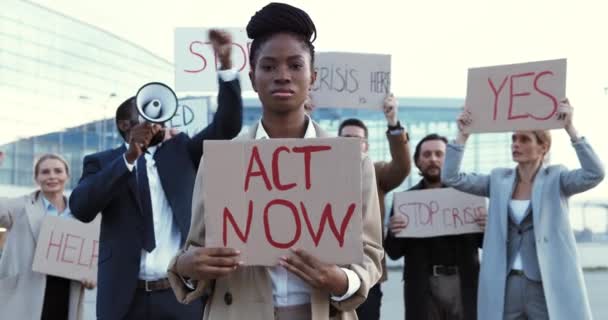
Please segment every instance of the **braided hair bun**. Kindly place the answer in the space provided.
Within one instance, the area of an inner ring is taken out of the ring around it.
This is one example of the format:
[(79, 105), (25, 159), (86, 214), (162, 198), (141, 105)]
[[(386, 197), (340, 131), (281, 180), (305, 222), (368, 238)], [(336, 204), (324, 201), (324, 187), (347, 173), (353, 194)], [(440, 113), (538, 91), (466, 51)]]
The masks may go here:
[(303, 36), (308, 41), (312, 43), (316, 38), (316, 28), (311, 18), (305, 11), (290, 5), (282, 3), (270, 3), (255, 13), (250, 20), (246, 28), (248, 37), (254, 40), (281, 32), (288, 32)]
[(314, 65), (314, 45), (311, 43), (315, 41), (317, 35), (316, 28), (310, 16), (303, 10), (287, 4), (274, 2), (265, 6), (254, 14), (251, 18), (246, 28), (248, 37), (253, 40), (250, 49), (250, 63), (251, 67), (255, 66), (257, 54), (261, 46), (274, 35), (280, 33), (290, 33), (301, 39), (303, 43), (309, 50), (311, 57), (311, 61)]

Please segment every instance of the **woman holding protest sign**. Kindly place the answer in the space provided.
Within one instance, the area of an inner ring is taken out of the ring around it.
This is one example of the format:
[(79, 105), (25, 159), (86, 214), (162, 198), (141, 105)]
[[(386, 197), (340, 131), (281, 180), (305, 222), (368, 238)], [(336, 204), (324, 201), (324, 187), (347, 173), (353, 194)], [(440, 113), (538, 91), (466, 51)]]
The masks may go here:
[[(178, 299), (185, 303), (196, 299), (206, 292), (212, 294), (206, 307), (204, 319), (253, 320), (280, 319), (356, 319), (355, 308), (365, 300), (369, 288), (377, 282), (381, 274), (380, 265), (383, 253), (381, 242), (380, 214), (373, 165), (366, 156), (361, 163), (362, 172), (363, 242), (364, 259), (362, 263), (342, 266), (322, 262), (304, 249), (293, 250), (281, 259), (278, 265), (272, 267), (244, 266), (237, 251), (230, 248), (205, 247), (205, 208), (202, 189), (204, 184), (203, 171), (199, 168), (194, 194), (192, 222), (186, 248), (174, 259), (169, 268), (170, 280)], [(305, 113), (305, 101), (315, 80), (313, 35), (317, 34), (314, 24), (306, 12), (286, 4), (271, 3), (260, 10), (252, 17), (247, 27), (248, 36), (252, 39), (250, 61), (250, 78), (263, 106), (262, 119), (239, 139), (246, 140), (269, 138), (309, 138), (327, 136)], [(213, 188), (207, 184), (204, 188)]]
[(0, 263), (0, 319), (83, 319), (84, 288), (92, 289), (96, 286), (94, 280), (84, 280), (80, 282), (34, 272), (32, 267), (38, 236), (44, 217), (50, 215), (71, 218), (64, 191), (65, 184), (69, 177), (69, 168), (67, 163), (61, 156), (54, 154), (45, 154), (36, 161), (34, 167), (34, 179), (39, 189), (25, 196), (11, 199), (0, 199), (0, 226), (8, 229), (8, 237)]
[(444, 183), (462, 191), (490, 198), (488, 221), (483, 244), (483, 256), (479, 279), (478, 302), (478, 318), (484, 319), (592, 319), (582, 273), (576, 250), (576, 244), (569, 221), (568, 198), (573, 195), (593, 188), (604, 179), (604, 169), (599, 159), (585, 138), (580, 137), (572, 122), (573, 109), (567, 99), (561, 101), (556, 117), (564, 122), (564, 128), (570, 137), (582, 169), (568, 170), (562, 165), (546, 165), (545, 161), (551, 145), (551, 137), (548, 131), (516, 131), (512, 136), (511, 150), (513, 159), (518, 165), (513, 169), (507, 168), (493, 169), (490, 175), (458, 173), (468, 135), (466, 130), (472, 123), (470, 112), (466, 108), (457, 119), (459, 132), (456, 142), (448, 145), (442, 176)]

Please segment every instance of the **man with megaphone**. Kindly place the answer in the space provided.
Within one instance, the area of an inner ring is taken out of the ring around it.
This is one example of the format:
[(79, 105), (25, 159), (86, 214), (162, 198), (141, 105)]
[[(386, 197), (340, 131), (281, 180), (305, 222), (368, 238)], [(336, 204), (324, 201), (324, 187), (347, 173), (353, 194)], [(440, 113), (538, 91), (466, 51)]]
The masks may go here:
[(118, 148), (86, 156), (81, 180), (72, 193), (70, 200), (70, 208), (74, 216), (84, 222), (91, 222), (100, 212), (102, 217), (99, 247), (98, 274), (97, 319), (202, 319), (203, 299), (189, 305), (179, 304), (170, 287), (166, 270), (171, 259), (184, 243), (190, 227), (192, 194), (196, 174), (203, 151), (203, 141), (207, 139), (231, 139), (240, 132), (242, 121), (242, 106), (241, 91), (237, 71), (232, 69), (231, 52), (232, 40), (230, 34), (213, 29), (208, 35), (221, 65), (219, 75), (218, 109), (211, 124), (191, 138), (182, 132), (167, 139), (164, 123), (172, 118), (177, 108), (177, 98), (170, 88), (160, 83), (150, 83), (142, 87), (135, 97), (129, 98), (118, 107), (116, 114), (116, 125), (126, 143)]

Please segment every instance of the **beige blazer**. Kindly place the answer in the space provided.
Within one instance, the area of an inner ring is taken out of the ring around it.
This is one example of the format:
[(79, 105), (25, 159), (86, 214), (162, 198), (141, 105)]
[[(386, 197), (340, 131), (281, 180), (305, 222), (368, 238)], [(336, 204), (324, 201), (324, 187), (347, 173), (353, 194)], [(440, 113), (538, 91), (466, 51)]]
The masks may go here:
[[(33, 258), (42, 221), (46, 213), (40, 192), (36, 191), (28, 195), (11, 199), (4, 198), (0, 199), (0, 226), (9, 229), (8, 235), (0, 262), (0, 319), (40, 319), (43, 305), (46, 282), (46, 275), (32, 271)], [(70, 291), (69, 320), (83, 320), (83, 306), (84, 290), (80, 282), (72, 281)]]
[[(229, 276), (210, 281), (198, 281), (195, 290), (188, 290), (175, 271), (175, 263), (179, 255), (169, 265), (169, 279), (178, 300), (184, 304), (199, 298), (205, 293), (210, 293), (203, 319), (242, 320), (265, 320), (274, 318), (274, 312), (271, 279), (267, 268), (256, 266), (240, 268)], [(364, 257), (363, 263), (344, 266), (355, 272), (361, 280), (361, 285), (358, 291), (349, 299), (339, 302), (331, 301), (329, 293), (314, 289), (311, 293), (312, 320), (341, 319), (357, 319), (355, 308), (365, 301), (369, 289), (381, 278), (381, 261), (383, 257), (382, 236), (379, 205), (373, 164), (367, 156), (361, 162), (362, 174), (363, 239)], [(185, 248), (191, 245), (205, 246), (204, 206), (203, 199), (204, 177), (199, 167), (193, 195), (193, 206), (191, 226)], [(253, 140), (258, 126), (254, 124), (247, 134), (235, 138), (241, 140)], [(318, 137), (328, 137), (317, 124), (313, 122)]]

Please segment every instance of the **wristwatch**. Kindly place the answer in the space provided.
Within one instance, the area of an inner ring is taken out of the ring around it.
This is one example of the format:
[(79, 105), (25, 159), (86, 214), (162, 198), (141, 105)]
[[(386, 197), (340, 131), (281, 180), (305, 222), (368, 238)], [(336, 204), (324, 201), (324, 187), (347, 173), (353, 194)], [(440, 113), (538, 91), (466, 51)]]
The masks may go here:
[(405, 143), (409, 142), (409, 135), (407, 131), (406, 132), (405, 129), (400, 123), (400, 121), (399, 120), (395, 126), (388, 125), (387, 134), (394, 135), (398, 135), (405, 131), (406, 140)]
[(402, 130), (404, 129), (400, 123), (399, 119), (396, 124), (396, 125), (393, 126), (389, 125), (388, 126), (388, 131), (399, 130), (401, 129)]

